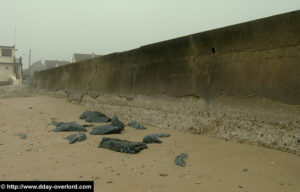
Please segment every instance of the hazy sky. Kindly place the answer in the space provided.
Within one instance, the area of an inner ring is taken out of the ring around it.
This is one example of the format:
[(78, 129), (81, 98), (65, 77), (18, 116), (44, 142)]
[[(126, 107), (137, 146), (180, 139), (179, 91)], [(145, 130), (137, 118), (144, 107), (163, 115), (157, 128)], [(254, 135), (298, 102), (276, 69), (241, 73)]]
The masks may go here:
[(28, 51), (32, 48), (32, 61), (48, 59), (71, 60), (73, 53), (88, 53), (105, 54), (133, 49), (148, 44), (221, 27), (269, 16), (300, 9), (300, 0), (0, 0), (0, 35), (0, 45), (14, 45), (14, 32), (16, 26), (16, 46), (18, 50), (17, 55), (23, 57), (24, 68), (28, 67)]

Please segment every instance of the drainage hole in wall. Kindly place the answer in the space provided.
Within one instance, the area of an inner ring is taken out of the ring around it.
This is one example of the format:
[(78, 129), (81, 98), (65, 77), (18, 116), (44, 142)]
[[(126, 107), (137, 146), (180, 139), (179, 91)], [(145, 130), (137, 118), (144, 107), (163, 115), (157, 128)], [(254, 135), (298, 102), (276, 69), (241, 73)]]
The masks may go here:
[(215, 54), (215, 52), (216, 52), (214, 47), (212, 47), (212, 53)]

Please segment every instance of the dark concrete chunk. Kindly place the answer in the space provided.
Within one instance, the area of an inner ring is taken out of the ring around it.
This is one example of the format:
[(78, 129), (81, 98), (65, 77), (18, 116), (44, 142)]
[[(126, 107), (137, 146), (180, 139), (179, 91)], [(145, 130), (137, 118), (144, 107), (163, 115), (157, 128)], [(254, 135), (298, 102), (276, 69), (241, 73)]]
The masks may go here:
[(113, 134), (118, 134), (122, 132), (120, 131), (124, 130), (120, 127), (117, 127), (110, 124), (108, 125), (106, 125), (94, 127), (90, 133), (92, 135), (98, 135)]
[(77, 142), (80, 142), (86, 140), (86, 134), (84, 133), (78, 133), (77, 136), (78, 137)]
[(143, 138), (143, 142), (148, 144), (151, 143), (162, 143), (162, 141), (161, 141), (156, 137), (149, 135), (148, 135)]
[(159, 140), (158, 137), (169, 137), (170, 135), (171, 134), (167, 134), (161, 133), (163, 134), (154, 133), (156, 134), (149, 134), (144, 137), (143, 140), (144, 143), (161, 143), (163, 142)]
[(100, 148), (104, 148), (119, 152), (126, 153), (134, 154), (139, 152), (142, 150), (147, 148), (147, 146), (145, 143), (139, 142), (135, 142), (113, 138), (108, 138), (104, 137), (101, 141), (98, 147)]
[(182, 153), (176, 157), (175, 160), (176, 165), (183, 167), (185, 167), (186, 164), (185, 159), (189, 158), (188, 157), (188, 155), (184, 153)]
[(92, 131), (89, 133), (92, 135), (98, 135), (113, 134), (117, 134), (122, 133), (120, 132), (124, 130), (125, 124), (117, 119), (119, 118), (115, 116), (112, 119), (111, 124), (107, 125), (100, 126), (94, 127)]
[(57, 122), (53, 121), (54, 125), (56, 125), (56, 128), (51, 130), (54, 132), (60, 132), (77, 131), (82, 131), (86, 132), (87, 131), (86, 128), (81, 125), (77, 124), (73, 122)]
[(155, 134), (149, 134), (146, 136), (160, 137), (168, 137), (171, 135), (169, 134), (162, 133), (162, 134), (157, 133), (153, 133)]
[(18, 134), (15, 135), (19, 136), (19, 138), (24, 139), (28, 138), (27, 137), (27, 135), (22, 133)]
[(82, 114), (81, 114), (79, 118), (81, 119), (85, 119), (86, 123), (87, 122), (104, 123), (112, 121), (111, 120), (111, 119), (102, 113), (101, 113), (97, 111), (87, 111)]
[(83, 124), (83, 127), (94, 127), (94, 124)]
[(129, 126), (133, 128), (138, 130), (142, 130), (146, 129), (144, 126), (133, 120), (134, 121), (130, 121), (128, 124)]
[(72, 134), (64, 138), (64, 139), (69, 141), (69, 144), (72, 144), (76, 142), (80, 142), (86, 140), (86, 136), (85, 133), (80, 133), (76, 134)]
[(72, 134), (64, 138), (64, 139), (69, 141), (69, 144), (72, 144), (76, 142), (78, 138), (77, 139), (76, 134)]
[(112, 118), (111, 125), (117, 127), (118, 127), (123, 130), (125, 126), (125, 124), (123, 122), (119, 121), (117, 116), (115, 116)]

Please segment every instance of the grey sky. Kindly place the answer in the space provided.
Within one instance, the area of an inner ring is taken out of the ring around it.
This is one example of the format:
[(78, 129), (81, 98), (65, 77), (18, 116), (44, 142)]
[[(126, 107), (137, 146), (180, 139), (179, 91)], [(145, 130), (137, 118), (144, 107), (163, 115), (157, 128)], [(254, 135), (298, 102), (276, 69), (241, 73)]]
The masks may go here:
[(88, 53), (105, 54), (133, 49), (143, 45), (225, 26), (300, 9), (300, 0), (126, 0), (15, 0), (0, 0), (0, 27), (1, 31), (0, 40), (0, 45), (14, 45), (14, 29), (16, 26), (17, 36), (16, 46), (18, 50), (18, 55), (23, 57), (24, 68), (28, 67), (28, 50), (32, 48), (32, 61), (48, 59), (71, 60), (73, 52), (84, 53)]

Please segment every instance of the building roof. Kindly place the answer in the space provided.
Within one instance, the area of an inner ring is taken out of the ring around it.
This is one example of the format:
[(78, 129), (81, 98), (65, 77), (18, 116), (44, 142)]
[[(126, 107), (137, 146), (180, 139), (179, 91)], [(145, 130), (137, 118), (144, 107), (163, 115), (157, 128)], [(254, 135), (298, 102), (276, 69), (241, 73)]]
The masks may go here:
[(0, 45), (0, 48), (15, 48), (15, 45), (11, 46), (4, 46)]
[(71, 63), (69, 61), (65, 61), (51, 60), (45, 60), (44, 64), (46, 68), (50, 68), (64, 65)]
[(77, 61), (76, 62), (90, 59), (95, 57), (102, 56), (100, 55), (92, 54), (88, 54), (74, 53), (73, 56), (73, 60)]
[(87, 60), (92, 58), (92, 55), (90, 54), (86, 54), (74, 53), (74, 56), (73, 56), (76, 61), (78, 61)]

